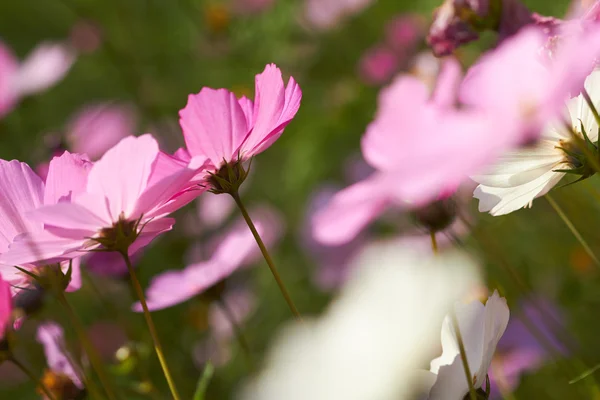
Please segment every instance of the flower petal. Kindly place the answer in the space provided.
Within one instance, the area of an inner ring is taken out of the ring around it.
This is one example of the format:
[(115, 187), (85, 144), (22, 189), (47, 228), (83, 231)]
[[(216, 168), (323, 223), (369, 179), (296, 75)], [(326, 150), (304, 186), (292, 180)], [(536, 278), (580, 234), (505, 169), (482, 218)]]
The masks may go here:
[(53, 158), (50, 163), (46, 180), (44, 195), (44, 204), (48, 205), (57, 203), (60, 201), (69, 201), (76, 196), (84, 192), (86, 188), (88, 175), (92, 165), (87, 156), (83, 156), (65, 151), (61, 156)]

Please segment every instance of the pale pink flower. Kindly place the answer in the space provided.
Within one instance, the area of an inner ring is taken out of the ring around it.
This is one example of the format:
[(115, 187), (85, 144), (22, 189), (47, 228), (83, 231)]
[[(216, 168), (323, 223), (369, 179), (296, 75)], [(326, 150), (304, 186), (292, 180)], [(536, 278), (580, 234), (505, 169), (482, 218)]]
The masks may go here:
[(317, 29), (324, 30), (331, 29), (344, 19), (359, 13), (368, 7), (374, 0), (305, 0), (305, 16), (311, 26)]
[(462, 102), (497, 116), (508, 124), (516, 126), (507, 129), (520, 133), (525, 141), (538, 138), (542, 129), (548, 122), (560, 116), (565, 102), (571, 94), (576, 95), (581, 91), (585, 79), (593, 69), (596, 59), (600, 54), (600, 27), (593, 27), (564, 39), (550, 55), (551, 61), (539, 56), (546, 42), (546, 37), (540, 29), (531, 27), (523, 30), (518, 34), (503, 42), (501, 46), (482, 57), (478, 63), (470, 69), (461, 87), (460, 96)]
[(11, 291), (9, 283), (4, 280), (0, 274), (0, 342), (4, 339), (5, 334), (10, 325), (11, 317), (13, 308), (13, 304)]
[(63, 79), (76, 59), (74, 53), (66, 44), (51, 42), (40, 43), (21, 63), (9, 48), (0, 41), (0, 117), (11, 111), (21, 97), (44, 91)]
[(206, 195), (205, 196), (199, 197), (196, 203), (198, 216), (203, 225), (209, 228), (216, 228), (222, 225), (232, 212), (235, 207), (235, 202), (230, 196)]
[(72, 197), (72, 201), (40, 206), (29, 214), (31, 223), (44, 224), (46, 229), (39, 234), (35, 231), (28, 236), (35, 245), (35, 252), (26, 239), (11, 244), (10, 252), (0, 255), (0, 262), (15, 264), (58, 258), (68, 259), (83, 255), (87, 251), (101, 247), (99, 240), (116, 236), (115, 230), (126, 230), (130, 238), (135, 237), (135, 242), (126, 244), (131, 255), (146, 245), (159, 234), (171, 229), (174, 220), (165, 216), (191, 201), (202, 192), (202, 187), (191, 181), (202, 166), (193, 163), (185, 164), (161, 152), (155, 139), (149, 134), (138, 137), (127, 137), (109, 151), (90, 169), (84, 192)]
[(47, 364), (50, 370), (56, 374), (68, 377), (75, 386), (80, 389), (84, 388), (82, 380), (71, 361), (71, 356), (67, 353), (63, 329), (57, 324), (53, 322), (46, 322), (38, 327), (36, 340), (43, 346)]
[(421, 16), (412, 14), (402, 14), (395, 17), (386, 24), (386, 41), (389, 46), (396, 51), (403, 52), (412, 51), (423, 38), (424, 34), (424, 20)]
[(132, 108), (125, 105), (121, 105), (113, 103), (104, 103), (86, 106), (75, 114), (67, 125), (67, 139), (72, 150), (77, 153), (86, 154), (93, 160), (97, 160), (108, 150), (115, 145), (122, 139), (133, 134), (136, 126), (136, 119)]
[(215, 170), (220, 169), (224, 162), (245, 161), (265, 150), (279, 138), (287, 124), (292, 120), (299, 108), (302, 93), (294, 79), (290, 77), (287, 88), (284, 84), (281, 72), (274, 64), (268, 64), (263, 72), (255, 77), (255, 103), (245, 97), (238, 99), (235, 94), (225, 89), (203, 88), (198, 94), (189, 96), (187, 106), (180, 111), (180, 122), (189, 154), (195, 158), (208, 159)]
[(360, 59), (358, 68), (360, 77), (369, 85), (379, 85), (388, 81), (393, 75), (399, 67), (399, 61), (395, 52), (387, 47), (379, 45), (367, 50)]
[[(161, 274), (153, 279), (146, 293), (147, 302), (150, 310), (160, 310), (183, 302), (197, 295), (226, 278), (240, 268), (255, 264), (260, 258), (260, 253), (254, 238), (243, 220), (239, 219), (223, 236), (214, 250), (210, 259), (192, 264), (181, 270), (172, 270)], [(267, 246), (271, 247), (279, 238), (281, 227), (280, 218), (268, 209), (250, 213), (259, 233)], [(141, 305), (137, 302), (134, 306), (135, 311), (142, 311)]]
[[(87, 158), (66, 152), (59, 157), (55, 157), (49, 164), (48, 175), (45, 182), (33, 172), (28, 165), (15, 160), (11, 161), (0, 160), (0, 189), (3, 195), (0, 199), (0, 258), (4, 257), (9, 252), (9, 248), (17, 243), (21, 246), (28, 248), (33, 254), (37, 254), (39, 250), (36, 245), (27, 239), (27, 235), (44, 234), (43, 224), (28, 218), (28, 213), (44, 205), (66, 204), (73, 196), (81, 194), (84, 190), (91, 163)], [(33, 258), (22, 262), (14, 262), (0, 259), (0, 268), (4, 277), (14, 286), (25, 286), (30, 278), (13, 266), (18, 265), (26, 269), (32, 269), (36, 267), (30, 264), (40, 260)], [(67, 290), (77, 290), (81, 284), (79, 276), (79, 261), (73, 261), (72, 278)], [(68, 261), (61, 264), (63, 271), (69, 269)]]
[(402, 75), (379, 94), (379, 106), (375, 120), (369, 125), (362, 141), (362, 152), (367, 162), (377, 170), (370, 177), (343, 190), (334, 196), (329, 206), (316, 215), (314, 223), (314, 234), (319, 241), (329, 244), (340, 244), (350, 240), (364, 227), (379, 216), (390, 206), (417, 207), (438, 199), (443, 194), (454, 191), (470, 172), (484, 165), (510, 143), (511, 135), (497, 135), (491, 118), (486, 119), (484, 115), (467, 109), (458, 110), (453, 107), (456, 88), (460, 81), (460, 65), (451, 58), (445, 64), (438, 78), (438, 83), (432, 94), (424, 82), (410, 75)]

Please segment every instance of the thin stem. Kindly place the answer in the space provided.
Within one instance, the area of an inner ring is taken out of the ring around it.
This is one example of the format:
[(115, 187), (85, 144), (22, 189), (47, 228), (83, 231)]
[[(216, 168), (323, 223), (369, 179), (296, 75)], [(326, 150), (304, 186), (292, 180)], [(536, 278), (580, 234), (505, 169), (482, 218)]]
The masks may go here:
[(432, 250), (435, 256), (436, 255), (438, 254), (438, 247), (437, 240), (435, 234), (434, 230), (430, 231), (430, 235)]
[[(77, 315), (74, 311), (63, 292), (59, 291), (57, 295), (59, 301), (65, 309), (80, 341), (84, 348), (92, 365), (98, 376), (109, 399), (116, 400), (113, 388), (102, 363), (99, 355), (88, 337), (82, 324)], [(93, 379), (87, 379), (87, 383), (90, 390), (96, 394), (100, 392), (93, 381)]]
[(12, 356), (8, 359), (16, 366), (38, 387), (39, 387), (46, 397), (51, 400), (56, 400), (56, 399), (49, 389), (44, 385), (43, 380), (39, 380), (25, 365)]
[(126, 251), (121, 252), (130, 274), (132, 284), (143, 309), (143, 313), (150, 333), (154, 344), (154, 348), (156, 352), (165, 377), (174, 400), (181, 400), (169, 369), (164, 354), (156, 329), (146, 302), (145, 296), (129, 257)]
[(234, 314), (231, 309), (223, 298), (219, 297), (216, 301), (231, 325), (235, 335), (242, 349), (246, 356), (249, 366), (252, 367), (253, 363), (250, 347), (236, 319)]
[(572, 233), (582, 246), (586, 252), (593, 260), (600, 267), (600, 260), (596, 256), (588, 244), (577, 229), (566, 215), (560, 206), (556, 202), (550, 194), (546, 194), (546, 199), (570, 230)]
[(477, 395), (473, 383), (472, 376), (468, 362), (465, 348), (463, 340), (459, 326), (457, 317), (454, 308), (451, 313), (452, 323), (454, 325), (454, 329), (459, 347), (460, 354), (463, 366), (469, 389), (470, 400), (477, 400)]
[(280, 275), (275, 266), (271, 257), (247, 211), (240, 198), (239, 193), (235, 192), (231, 194), (241, 212), (243, 217), (252, 233), (259, 247), (262, 254), (265, 259), (288, 306), (297, 320), (303, 320), (291, 297)]

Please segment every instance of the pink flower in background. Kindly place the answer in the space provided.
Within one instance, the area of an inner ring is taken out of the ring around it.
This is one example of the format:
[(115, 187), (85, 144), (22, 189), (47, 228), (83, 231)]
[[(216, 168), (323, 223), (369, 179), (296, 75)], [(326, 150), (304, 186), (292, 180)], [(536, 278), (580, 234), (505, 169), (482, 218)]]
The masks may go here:
[(383, 46), (376, 46), (366, 51), (359, 62), (359, 74), (366, 83), (372, 85), (379, 85), (384, 83), (390, 79), (396, 71), (399, 65), (398, 58), (394, 51)]
[(10, 49), (0, 41), (0, 117), (11, 111), (21, 97), (44, 91), (63, 79), (75, 60), (75, 55), (69, 47), (62, 43), (44, 42), (40, 44), (20, 63)]
[(305, 0), (305, 16), (311, 26), (317, 29), (324, 30), (331, 29), (344, 19), (359, 13), (368, 7), (374, 0)]
[(4, 280), (0, 274), (0, 342), (4, 339), (6, 332), (10, 325), (11, 317), (13, 309), (12, 295), (11, 290), (9, 283)]
[[(0, 258), (5, 256), (9, 252), (9, 248), (17, 243), (36, 255), (40, 251), (35, 244), (26, 239), (26, 235), (44, 234), (43, 224), (39, 223), (28, 218), (28, 213), (44, 205), (67, 204), (73, 197), (83, 193), (86, 183), (87, 177), (92, 165), (87, 158), (66, 152), (59, 157), (55, 157), (49, 164), (48, 174), (45, 183), (34, 173), (28, 165), (15, 160), (11, 161), (0, 160), (0, 190), (3, 195), (0, 202)], [(5, 279), (9, 281), (14, 287), (26, 286), (29, 278), (13, 266), (18, 265), (29, 270), (35, 266), (26, 264), (40, 261), (34, 258), (27, 261), (15, 262), (1, 260), (0, 269)], [(71, 282), (66, 290), (77, 290), (81, 284), (79, 277), (79, 263), (74, 261)], [(64, 262), (61, 266), (64, 272), (68, 269), (68, 263)]]
[(237, 161), (238, 155), (242, 162), (265, 150), (277, 140), (288, 123), (292, 120), (299, 108), (302, 95), (301, 91), (294, 79), (290, 77), (287, 88), (284, 84), (281, 72), (274, 64), (268, 64), (262, 74), (256, 75), (255, 86), (255, 103), (245, 97), (238, 99), (235, 94), (225, 89), (203, 88), (198, 94), (189, 96), (187, 106), (180, 111), (180, 122), (189, 154), (201, 160), (209, 160), (216, 171), (226, 162)]
[(121, 139), (134, 133), (136, 125), (136, 118), (133, 110), (131, 107), (114, 103), (105, 103), (86, 106), (76, 113), (71, 119), (67, 126), (67, 139), (70, 147), (74, 152), (88, 155), (92, 160), (96, 160), (102, 156), (105, 152), (118, 143)]
[(198, 198), (196, 206), (197, 206), (197, 213), (202, 224), (208, 228), (215, 228), (223, 224), (223, 223), (232, 212), (235, 207), (235, 202), (230, 196), (207, 195)]
[(412, 14), (402, 14), (395, 17), (387, 23), (385, 30), (386, 32), (386, 43), (395, 51), (404, 53), (413, 51), (424, 36), (424, 20), (420, 15)]
[(71, 29), (69, 37), (71, 45), (80, 52), (85, 53), (91, 53), (97, 50), (102, 43), (102, 33), (100, 28), (94, 22), (86, 20), (80, 20), (75, 23)]
[(60, 377), (67, 377), (73, 385), (80, 390), (84, 389), (82, 379), (78, 374), (71, 360), (71, 356), (67, 354), (66, 346), (63, 329), (57, 324), (53, 322), (47, 322), (39, 326), (36, 339), (43, 346), (47, 364), (52, 373)]
[(507, 134), (497, 134), (491, 118), (486, 119), (483, 114), (464, 109), (458, 110), (454, 108), (456, 90), (460, 81), (460, 66), (455, 60), (450, 59), (445, 62), (432, 95), (426, 84), (412, 76), (402, 75), (380, 93), (375, 120), (369, 125), (362, 141), (363, 155), (368, 163), (377, 170), (370, 177), (343, 190), (334, 196), (328, 206), (316, 215), (313, 226), (316, 239), (326, 244), (341, 244), (350, 240), (362, 229), (392, 205), (403, 207), (417, 207), (438, 199), (441, 195), (455, 190), (468, 174), (484, 165), (510, 143), (511, 136)]
[[(153, 279), (146, 293), (147, 302), (150, 310), (160, 310), (186, 301), (226, 278), (240, 268), (256, 263), (260, 257), (260, 252), (251, 233), (243, 220), (239, 220), (221, 237), (209, 260), (193, 263), (182, 270), (172, 270), (161, 274)], [(272, 211), (268, 209), (250, 213), (258, 231), (267, 246), (271, 247), (279, 238), (281, 223), (279, 216)], [(133, 308), (138, 312), (142, 311), (140, 303), (136, 303)]]
[[(129, 272), (127, 267), (121, 254), (114, 252), (94, 252), (85, 256), (84, 257), (84, 264), (87, 269), (100, 276), (109, 276), (118, 278), (121, 277), (129, 277)], [(131, 262), (135, 267), (142, 256), (144, 248), (134, 254), (130, 254)]]
[[(149, 134), (138, 137), (127, 137), (109, 151), (90, 168), (84, 192), (72, 197), (70, 202), (39, 206), (29, 214), (31, 223), (45, 224), (45, 230), (30, 232), (29, 240), (21, 240), (12, 244), (9, 252), (0, 256), (0, 261), (11, 264), (17, 264), (57, 258), (69, 259), (81, 256), (87, 251), (102, 246), (95, 238), (111, 241), (117, 236), (116, 230), (126, 232), (127, 239), (136, 241), (126, 244), (131, 255), (146, 245), (159, 234), (171, 229), (174, 220), (165, 216), (191, 201), (203, 191), (192, 179), (202, 166), (193, 163), (186, 165), (161, 152), (155, 139)], [(35, 252), (30, 245), (29, 241), (35, 243)], [(114, 246), (121, 246), (125, 244), (119, 243)]]
[(256, 307), (256, 299), (254, 293), (246, 288), (236, 288), (226, 291), (223, 295), (222, 300), (228, 311), (224, 310), (222, 305), (213, 302), (210, 307), (208, 312), (208, 316), (210, 332), (210, 337), (197, 343), (194, 347), (193, 354), (194, 360), (200, 367), (210, 360), (218, 366), (226, 364), (231, 359), (231, 343), (234, 339), (235, 333), (231, 318), (233, 318), (237, 326), (242, 326), (247, 319), (251, 316)]

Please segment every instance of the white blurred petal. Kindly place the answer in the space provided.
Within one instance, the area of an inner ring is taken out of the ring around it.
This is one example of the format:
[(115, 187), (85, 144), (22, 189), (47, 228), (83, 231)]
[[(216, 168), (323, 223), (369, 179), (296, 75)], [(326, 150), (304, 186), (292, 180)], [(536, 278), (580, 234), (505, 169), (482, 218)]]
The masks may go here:
[(69, 70), (76, 59), (76, 55), (67, 45), (53, 42), (44, 42), (37, 46), (27, 57), (22, 63), (17, 73), (15, 85), (18, 91), (21, 95), (28, 95), (43, 91), (52, 86), (63, 78)]

